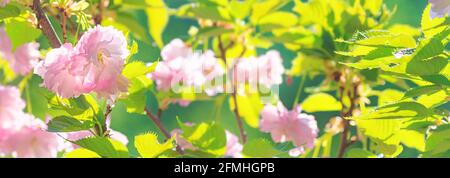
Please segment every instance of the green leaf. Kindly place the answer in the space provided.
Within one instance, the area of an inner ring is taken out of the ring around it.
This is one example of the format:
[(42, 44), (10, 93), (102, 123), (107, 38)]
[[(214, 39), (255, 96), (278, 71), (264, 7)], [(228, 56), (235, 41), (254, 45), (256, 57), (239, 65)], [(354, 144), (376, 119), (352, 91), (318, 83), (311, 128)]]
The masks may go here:
[(243, 19), (247, 17), (250, 13), (251, 9), (251, 5), (253, 4), (255, 0), (247, 0), (245, 1), (231, 1), (230, 4), (230, 12), (233, 17), (237, 19)]
[(445, 92), (447, 91), (442, 90), (435, 93), (422, 95), (421, 96), (417, 98), (417, 102), (429, 108), (432, 108), (448, 103), (448, 97), (449, 97), (448, 93)]
[(163, 0), (146, 0), (147, 5), (149, 6), (145, 11), (147, 15), (148, 21), (148, 25), (150, 30), (150, 34), (160, 49), (161, 48), (165, 45), (164, 44), (162, 37), (163, 32), (168, 23), (169, 19), (169, 16), (168, 11), (165, 4)]
[(396, 103), (383, 106), (376, 109), (371, 112), (353, 118), (351, 119), (358, 120), (392, 120), (415, 119), (422, 119), (430, 116), (433, 113), (421, 104), (416, 102), (399, 102), (401, 103)]
[(96, 101), (92, 96), (88, 95), (81, 95), (80, 97), (72, 99), (69, 99), (61, 98), (57, 96), (52, 96), (48, 98), (49, 112), (52, 113), (56, 114), (57, 116), (61, 116), (61, 115), (73, 117), (73, 118), (84, 121), (89, 120), (93, 120), (100, 110)]
[(264, 139), (255, 139), (250, 141), (244, 145), (242, 153), (244, 157), (264, 158), (269, 158), (273, 157), (282, 153), (281, 151), (275, 149), (273, 145), (268, 141)]
[(146, 158), (155, 158), (162, 154), (164, 152), (173, 148), (174, 148), (174, 143), (173, 145), (174, 137), (164, 143), (160, 144), (157, 138), (157, 135), (153, 133), (148, 133), (146, 134), (139, 135), (135, 137), (135, 146), (141, 157)]
[(428, 94), (432, 94), (436, 92), (437, 92), (442, 89), (442, 87), (438, 85), (427, 85), (425, 86), (421, 86), (408, 90), (404, 95), (402, 99), (414, 98), (419, 96), (422, 95)]
[(154, 66), (158, 63), (154, 63), (150, 66), (146, 66), (143, 62), (137, 61), (133, 61), (135, 62), (128, 63), (124, 68), (122, 72), (122, 73), (127, 79), (131, 80), (137, 77), (142, 76), (154, 71)]
[(350, 158), (378, 158), (376, 157), (378, 156), (373, 153), (363, 149), (357, 148), (353, 148), (349, 150), (348, 150), (345, 155), (345, 157)]
[(431, 8), (431, 4), (429, 4), (425, 9), (422, 15), (421, 25), (423, 33), (425, 34), (425, 37), (431, 37), (443, 31), (447, 28), (449, 24), (448, 20), (444, 17), (445, 18), (431, 18), (430, 14)]
[(48, 125), (47, 131), (52, 132), (73, 132), (78, 131), (87, 130), (93, 127), (94, 126), (93, 122), (89, 121), (86, 121), (82, 122), (74, 118), (65, 116), (59, 116), (61, 117), (56, 117), (49, 121), (47, 125)]
[(427, 81), (437, 84), (441, 85), (450, 86), (450, 82), (449, 77), (447, 77), (443, 75), (424, 75), (426, 76), (421, 76), (421, 78)]
[(296, 58), (292, 61), (292, 65), (291, 69), (286, 73), (290, 74), (288, 75), (299, 76), (303, 74), (318, 74), (321, 72), (325, 71), (324, 66), (324, 60), (321, 58), (314, 56), (309, 56), (305, 55), (302, 53), (298, 53)]
[(127, 147), (120, 142), (112, 139), (111, 138), (101, 137), (90, 137), (75, 141), (74, 143), (81, 147), (94, 152), (103, 157), (110, 158), (129, 158), (130, 156)]
[(309, 96), (304, 100), (301, 106), (304, 111), (312, 113), (313, 112), (333, 111), (339, 111), (343, 108), (342, 107), (341, 103), (336, 100), (333, 96), (326, 93), (317, 93)]
[(203, 4), (196, 5), (188, 4), (179, 8), (177, 15), (183, 17), (196, 18), (207, 19), (215, 21), (223, 21), (228, 22), (232, 20), (230, 13), (226, 8), (219, 6), (207, 6)]
[[(259, 114), (263, 107), (259, 94), (255, 93), (257, 94), (250, 94), (244, 95), (236, 94), (238, 109), (240, 115), (248, 125), (254, 128), (260, 127), (259, 126)], [(233, 112), (235, 108), (234, 100), (231, 96), (229, 101), (230, 107), (230, 108)]]
[(197, 35), (200, 37), (204, 38), (208, 38), (218, 36), (220, 35), (229, 33), (233, 31), (232, 29), (228, 29), (220, 27), (205, 27), (200, 29)]
[(1, 8), (0, 9), (0, 20), (7, 18), (19, 16), (20, 14), (20, 9), (16, 6), (11, 4), (7, 4), (7, 5)]
[(78, 148), (74, 150), (65, 154), (64, 157), (65, 158), (101, 158), (101, 156), (94, 152), (87, 149), (82, 148)]
[(149, 90), (153, 83), (146, 75), (154, 70), (157, 62), (153, 63), (150, 67), (141, 62), (131, 62), (125, 66), (123, 71), (123, 75), (130, 81), (128, 90), (128, 94), (126, 98), (122, 99), (125, 103), (127, 108), (127, 112), (132, 113), (139, 113), (139, 114), (143, 113), (146, 105), (146, 97), (147, 99), (146, 92)]
[(32, 26), (31, 22), (25, 21), (12, 20), (7, 23), (4, 26), (7, 33), (13, 45), (13, 49), (15, 49), (19, 46), (29, 42), (31, 42), (35, 40), (41, 35), (41, 31)]
[(260, 19), (266, 15), (271, 13), (285, 5), (285, 4), (289, 2), (289, 0), (267, 0), (265, 1), (260, 1), (253, 3), (252, 8), (252, 12), (250, 17), (250, 21), (253, 23), (257, 24), (257, 23)]
[(425, 149), (425, 153), (423, 153), (423, 157), (427, 158), (432, 157), (450, 157), (450, 124), (440, 125), (437, 129), (431, 131), (431, 133), (427, 139)]
[(264, 16), (260, 19), (258, 23), (263, 31), (266, 31), (278, 28), (284, 28), (291, 27), (297, 24), (298, 20), (297, 16), (291, 13), (287, 12), (280, 11), (276, 11), (276, 12), (271, 13)]
[(185, 125), (179, 121), (180, 126), (183, 131), (182, 137), (192, 144), (196, 147), (205, 152), (218, 156), (224, 156), (226, 149), (226, 136), (225, 131), (219, 124), (215, 123), (208, 124), (206, 123), (201, 123), (197, 125), (190, 127)]

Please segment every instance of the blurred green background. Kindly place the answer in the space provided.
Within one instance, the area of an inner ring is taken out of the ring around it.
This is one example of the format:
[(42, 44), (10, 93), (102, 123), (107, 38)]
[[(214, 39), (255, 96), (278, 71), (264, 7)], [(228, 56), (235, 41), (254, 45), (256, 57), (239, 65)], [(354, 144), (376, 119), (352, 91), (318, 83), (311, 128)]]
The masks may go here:
[[(184, 122), (216, 121), (221, 123), (224, 128), (238, 135), (238, 130), (234, 116), (230, 110), (227, 97), (220, 107), (219, 113), (214, 113), (216, 105), (215, 101), (199, 101), (191, 103), (188, 107), (181, 107), (177, 105), (172, 105), (162, 113), (162, 121), (167, 128), (171, 130), (177, 127), (176, 118), (177, 116)], [(121, 132), (127, 136), (130, 141), (128, 147), (132, 155), (136, 155), (136, 151), (133, 145), (135, 136), (149, 131), (161, 134), (152, 122), (145, 115), (133, 114), (127, 113), (123, 103), (119, 102), (114, 108), (112, 115), (112, 129)], [(421, 14), (427, 3), (427, 0), (386, 0), (385, 2), (391, 10), (397, 5), (397, 12), (390, 23), (396, 23), (407, 24), (416, 27), (420, 25)], [(187, 19), (183, 19), (172, 16), (168, 25), (163, 35), (164, 42), (167, 43), (175, 38), (188, 39), (187, 33), (190, 26), (196, 25), (195, 21)], [(139, 45), (139, 52), (133, 58), (133, 60), (139, 60), (147, 62), (151, 62), (159, 59), (159, 49), (154, 45), (148, 44), (138, 41)], [(288, 107), (292, 105), (298, 86), (300, 82), (300, 78), (294, 78), (292, 85), (287, 86), (285, 82), (280, 86), (280, 91), (279, 96), (284, 105)], [(282, 55), (286, 69), (290, 68), (291, 62), (295, 56), (295, 52), (287, 51), (280, 45), (273, 48), (279, 50)], [(339, 113), (331, 112), (325, 113), (318, 113), (314, 114), (319, 124), (319, 128), (323, 129), (328, 120)], [(245, 126), (249, 137), (265, 137), (270, 139), (269, 134), (264, 134), (255, 129)], [(148, 106), (152, 111), (156, 112), (157, 108), (157, 103), (155, 98), (152, 93), (148, 92)], [(137, 11), (134, 15), (144, 27), (147, 27), (147, 18), (145, 12)], [(185, 0), (166, 0), (167, 5), (171, 8), (176, 8), (185, 3)], [(404, 147), (404, 150), (400, 157), (417, 157), (417, 151)], [(305, 87), (318, 85), (323, 79), (318, 77), (313, 80), (307, 80)], [(339, 139), (333, 139), (334, 151), (338, 150)], [(304, 93), (299, 100), (301, 101), (308, 95)], [(262, 53), (269, 49), (262, 49), (257, 52)], [(221, 116), (216, 118), (216, 114)], [(149, 34), (147, 38), (151, 38)], [(332, 156), (336, 154), (332, 152)]]

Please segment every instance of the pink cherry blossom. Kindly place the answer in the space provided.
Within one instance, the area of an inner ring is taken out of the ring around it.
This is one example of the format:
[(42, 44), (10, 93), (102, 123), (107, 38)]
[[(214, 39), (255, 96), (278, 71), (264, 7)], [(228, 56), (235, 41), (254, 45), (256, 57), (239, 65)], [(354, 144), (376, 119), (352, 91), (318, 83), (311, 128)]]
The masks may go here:
[(80, 96), (83, 92), (83, 82), (84, 76), (72, 69), (78, 67), (73, 65), (73, 57), (74, 53), (72, 45), (67, 43), (58, 48), (54, 49), (48, 52), (45, 59), (36, 65), (35, 69), (35, 73), (39, 75), (43, 78), (43, 86), (44, 86), (51, 91), (56, 93), (60, 96), (65, 98), (76, 97)]
[(6, 87), (0, 85), (0, 155), (19, 157), (56, 157), (56, 153), (60, 150), (62, 141), (56, 134), (46, 132), (46, 126), (43, 121), (35, 118), (31, 115), (24, 113), (23, 110), (25, 106), (25, 102), (20, 97), (20, 93), (18, 89), (14, 87)]
[(20, 117), (23, 111), (22, 111), (25, 107), (25, 103), (20, 97), (20, 93), (18, 89), (14, 87), (6, 86), (1, 86), (0, 84), (0, 130), (2, 129), (6, 129), (11, 128), (15, 126), (14, 118)]
[(237, 158), (241, 158), (242, 156), (242, 154), (241, 153), (243, 149), (243, 145), (239, 143), (239, 141), (238, 137), (227, 130), (226, 131), (226, 140), (227, 138), (226, 151), (225, 156)]
[(75, 48), (75, 56), (73, 60), (74, 72), (78, 72), (84, 74), (83, 85), (82, 84), (83, 92), (88, 93), (92, 91), (96, 92), (99, 96), (111, 99), (114, 99), (112, 97), (119, 92), (123, 92), (127, 90), (128, 82), (126, 78), (121, 73), (124, 66), (125, 58), (129, 56), (129, 51), (127, 48), (127, 43), (126, 39), (122, 33), (112, 27), (108, 27), (96, 26), (85, 33), (81, 38)]
[(162, 61), (158, 62), (154, 72), (149, 75), (157, 84), (157, 89), (161, 91), (168, 91), (171, 89), (175, 92), (181, 92), (180, 89), (187, 87), (191, 87), (200, 88), (200, 93), (203, 88), (205, 93), (211, 96), (215, 95), (218, 92), (223, 90), (223, 86), (217, 86), (210, 84), (218, 77), (226, 73), (212, 51), (207, 51), (203, 53), (193, 52), (191, 48), (187, 46), (179, 39), (175, 39), (163, 48), (161, 53)]
[(278, 85), (282, 83), (282, 76), (285, 70), (282, 63), (282, 59), (278, 51), (272, 50), (259, 57), (253, 57), (237, 59), (239, 60), (235, 67), (236, 67), (235, 74), (237, 77), (233, 78), (240, 84), (249, 84), (252, 86), (261, 85), (265, 87), (269, 88), (274, 85)]
[(271, 133), (272, 139), (276, 142), (281, 142), (292, 141), (296, 147), (303, 147), (312, 148), (313, 146), (319, 131), (316, 120), (315, 120), (314, 116), (301, 113), (301, 109), (300, 106), (295, 107), (295, 110), (289, 111), (284, 107), (282, 103), (278, 103), (278, 106), (268, 105), (265, 106), (261, 113), (262, 118), (260, 122), (260, 131), (267, 132)]
[(124, 66), (124, 60), (129, 54), (127, 47), (127, 42), (122, 33), (111, 27), (96, 26), (92, 29), (88, 30), (81, 38), (77, 45), (73, 47), (69, 44), (65, 44), (59, 48), (51, 50), (47, 55), (45, 60), (40, 62), (36, 68), (35, 73), (41, 76), (44, 80), (44, 86), (50, 90), (65, 98), (76, 97), (84, 93), (96, 92), (101, 97), (107, 98), (110, 101), (114, 100), (116, 96), (119, 92), (127, 91), (128, 81), (121, 73)]
[(23, 75), (25, 75), (31, 71), (32, 71), (34, 65), (36, 64), (40, 57), (40, 53), (38, 49), (40, 44), (36, 43), (28, 43), (17, 47), (17, 48), (14, 54), (14, 59), (9, 60), (10, 64), (15, 72), (16, 73)]
[(0, 57), (5, 58), (7, 58), (6, 57), (8, 53), (12, 53), (12, 44), (8, 36), (7, 35), (6, 31), (2, 28), (0, 28)]
[(445, 16), (446, 15), (450, 14), (450, 1), (448, 0), (429, 0), (429, 2), (431, 5), (431, 10), (430, 14), (431, 18), (437, 18), (435, 17), (441, 18)]
[(192, 49), (185, 44), (181, 39), (174, 39), (161, 50), (161, 58), (162, 56), (163, 60), (168, 61), (173, 60), (177, 58), (183, 58), (187, 57), (192, 54)]
[(25, 75), (31, 71), (33, 67), (37, 62), (40, 57), (39, 47), (39, 43), (26, 43), (20, 46), (18, 46), (14, 53), (12, 50), (12, 44), (9, 38), (4, 30), (0, 28), (0, 56), (8, 61), (10, 65), (14, 72), (21, 75)]
[(47, 158), (56, 157), (59, 150), (60, 146), (63, 141), (56, 134), (45, 131), (46, 127), (43, 121), (39, 120), (28, 114), (23, 113), (20, 118), (14, 118), (17, 122), (21, 122), (21, 127), (17, 130), (9, 130), (7, 131), (3, 130), (0, 134), (7, 135), (2, 137), (0, 141), (0, 153), (4, 155), (9, 155), (14, 157), (25, 158), (35, 158), (40, 157)]

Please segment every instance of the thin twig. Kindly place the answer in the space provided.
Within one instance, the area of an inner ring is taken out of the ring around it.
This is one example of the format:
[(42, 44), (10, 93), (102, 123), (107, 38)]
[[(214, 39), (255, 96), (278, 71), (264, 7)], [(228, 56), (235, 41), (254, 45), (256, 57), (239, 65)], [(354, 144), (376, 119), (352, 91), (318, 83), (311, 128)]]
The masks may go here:
[(57, 35), (47, 16), (43, 10), (42, 9), (40, 4), (40, 0), (33, 0), (33, 2), (32, 9), (36, 16), (36, 17), (38, 20), (39, 25), (42, 30), (44, 34), (48, 39), (50, 44), (53, 48), (57, 48), (61, 46), (62, 45), (61, 41)]
[[(237, 93), (237, 70), (234, 64), (233, 66), (233, 79), (232, 83), (233, 89), (232, 95), (235, 108), (234, 109), (234, 113), (238, 126), (239, 129), (241, 142), (245, 144), (247, 141), (247, 137), (242, 120), (240, 116), (240, 114), (238, 110)], [(226, 63), (227, 61), (226, 56), (226, 52), (228, 48), (231, 48), (234, 43), (230, 43), (231, 45), (232, 46), (227, 46), (227, 48), (224, 47), (222, 39), (220, 35), (219, 34), (218, 39), (219, 43), (218, 44), (219, 49), (222, 60)], [(244, 54), (246, 50), (246, 49), (244, 46)]]
[(62, 14), (62, 21), (61, 26), (63, 35), (63, 39), (64, 43), (67, 43), (67, 29), (66, 25), (67, 19), (67, 14), (65, 10), (63, 9), (60, 10)]
[[(153, 121), (153, 122), (163, 134), (167, 140), (171, 138), (171, 136), (169, 132), (164, 126), (160, 120), (158, 116), (155, 115), (150, 111), (146, 108), (145, 107), (145, 112), (148, 118)], [(183, 154), (184, 154), (184, 152), (178, 144), (176, 148), (176, 149), (178, 153)]]
[[(348, 139), (350, 131), (350, 122), (346, 119), (344, 118), (351, 116), (355, 107), (355, 102), (357, 89), (358, 85), (356, 84), (355, 84), (352, 89), (348, 94), (350, 99), (350, 106), (347, 111), (344, 111), (344, 108), (340, 115), (343, 119), (344, 125), (343, 131), (341, 135), (341, 142), (339, 148), (338, 157), (341, 158), (343, 157), (348, 146), (352, 145), (351, 141), (349, 144)], [(340, 87), (341, 97), (340, 99), (341, 101), (342, 106), (344, 106), (344, 95), (348, 93), (343, 92), (346, 90), (342, 87)]]

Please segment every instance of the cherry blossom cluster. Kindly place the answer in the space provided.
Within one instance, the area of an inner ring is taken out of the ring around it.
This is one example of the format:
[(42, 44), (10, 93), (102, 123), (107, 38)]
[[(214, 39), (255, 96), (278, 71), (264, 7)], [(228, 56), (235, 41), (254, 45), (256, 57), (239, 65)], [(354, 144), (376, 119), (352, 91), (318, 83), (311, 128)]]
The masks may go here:
[(41, 56), (39, 50), (39, 44), (34, 42), (30, 43), (26, 43), (19, 46), (13, 52), (13, 46), (11, 42), (4, 29), (0, 29), (0, 58), (6, 59), (13, 70), (16, 74), (25, 75), (29, 73), (33, 68), (33, 67), (37, 62)]
[(74, 48), (70, 43), (63, 44), (60, 48), (53, 49), (47, 53), (46, 58), (37, 65), (34, 72), (43, 78), (43, 85), (50, 90), (65, 98), (76, 97), (86, 93), (95, 92), (101, 97), (109, 99), (111, 101), (115, 99), (118, 93), (127, 91), (128, 85), (127, 79), (121, 74), (124, 66), (125, 58), (129, 56), (129, 52), (126, 39), (122, 33), (112, 27), (108, 27), (96, 26), (85, 33)]
[(272, 139), (276, 142), (282, 143), (288, 141), (292, 141), (293, 145), (298, 147), (290, 151), (291, 156), (297, 156), (303, 152), (304, 148), (313, 148), (316, 139), (319, 133), (319, 130), (314, 116), (303, 113), (300, 106), (296, 106), (292, 111), (287, 110), (282, 103), (278, 103), (277, 106), (271, 105), (266, 105), (261, 112), (260, 130), (271, 134)]
[(55, 134), (46, 131), (46, 124), (41, 120), (36, 118), (22, 111), (25, 107), (25, 102), (20, 97), (20, 92), (16, 87), (8, 86), (0, 86), (0, 155), (16, 157), (56, 157), (58, 151), (65, 149), (64, 145), (64, 140), (59, 137)]

